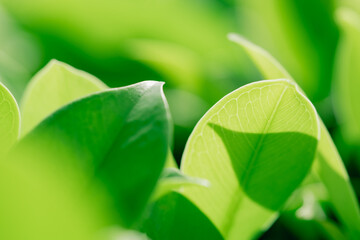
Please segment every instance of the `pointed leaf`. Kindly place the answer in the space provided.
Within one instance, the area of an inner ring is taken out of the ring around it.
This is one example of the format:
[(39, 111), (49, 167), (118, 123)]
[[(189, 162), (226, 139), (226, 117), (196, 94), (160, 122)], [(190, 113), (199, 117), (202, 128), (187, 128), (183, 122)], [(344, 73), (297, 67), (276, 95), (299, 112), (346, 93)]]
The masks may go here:
[[(349, 178), (343, 163), (335, 146), (323, 122), (320, 119), (320, 128), (321, 134), (319, 144), (317, 151), (317, 157), (312, 172), (318, 175), (328, 190), (331, 202), (339, 218), (347, 227), (349, 229), (356, 232), (360, 229), (360, 219), (359, 208), (354, 191), (350, 183)], [(270, 70), (263, 75), (269, 78), (275, 78), (282, 77), (284, 73), (284, 69), (280, 63), (267, 52), (254, 44), (248, 44), (236, 35), (232, 35), (231, 39), (242, 47), (246, 51), (257, 66), (264, 71), (269, 68)], [(271, 66), (272, 64), (273, 68), (279, 70), (272, 70)], [(277, 72), (281, 74), (272, 74)]]
[(27, 133), (45, 118), (62, 106), (84, 96), (107, 88), (107, 86), (98, 79), (87, 73), (76, 69), (66, 64), (53, 59), (39, 72), (35, 75), (29, 84), (26, 89), (21, 103), (22, 125), (21, 134), (24, 135)]
[(220, 231), (225, 239), (237, 239), (239, 235), (244, 239), (254, 238), (259, 231), (266, 229), (276, 216), (278, 211), (307, 174), (311, 166), (315, 154), (319, 132), (318, 127), (318, 119), (311, 103), (297, 90), (296, 86), (285, 80), (275, 80), (258, 82), (244, 86), (226, 96), (209, 110), (196, 126), (188, 141), (182, 161), (181, 169), (186, 175), (207, 179), (211, 182), (211, 188), (195, 188), (187, 187), (181, 191), (204, 212)]
[[(61, 161), (65, 169), (77, 169), (86, 173), (89, 178), (99, 178), (116, 200), (116, 206), (122, 222), (125, 226), (130, 226), (136, 222), (142, 213), (163, 168), (168, 151), (168, 145), (170, 134), (168, 107), (162, 91), (162, 82), (147, 81), (130, 86), (104, 91), (81, 99), (70, 104), (59, 110), (46, 119), (24, 138), (13, 154), (23, 154), (17, 158), (34, 158), (41, 157), (50, 161)], [(41, 150), (47, 149), (46, 154)]]

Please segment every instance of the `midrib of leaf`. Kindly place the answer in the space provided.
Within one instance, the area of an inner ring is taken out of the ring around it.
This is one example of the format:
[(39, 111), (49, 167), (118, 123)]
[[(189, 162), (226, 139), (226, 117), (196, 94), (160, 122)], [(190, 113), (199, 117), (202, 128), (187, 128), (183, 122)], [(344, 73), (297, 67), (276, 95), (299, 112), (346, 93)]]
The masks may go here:
[[(341, 158), (332, 140), (326, 127), (317, 113), (317, 116), (320, 121), (320, 125), (321, 137), (319, 142), (318, 151), (319, 155), (315, 159), (314, 163), (318, 163), (319, 167), (318, 169), (314, 168), (315, 164), (313, 166), (311, 170), (312, 174), (319, 175), (321, 180), (324, 184), (329, 192), (331, 202), (338, 216), (349, 229), (360, 229), (360, 223), (359, 206), (353, 189), (348, 179), (348, 174)], [(268, 52), (237, 34), (230, 34), (228, 39), (240, 45), (250, 57), (262, 74), (264, 76), (269, 79), (283, 78), (284, 76), (288, 76), (292, 83), (298, 86), (296, 82), (279, 62)], [(324, 176), (327, 174), (321, 174), (321, 169), (326, 169), (327, 163), (333, 171), (340, 170), (342, 179), (335, 180), (334, 178)], [(275, 74), (266, 70), (271, 67), (279, 71), (280, 72)], [(333, 188), (333, 182), (334, 181), (338, 184), (344, 186), (341, 188)], [(338, 195), (346, 196), (341, 202), (337, 197)], [(319, 156), (323, 156), (324, 156), (324, 162), (319, 160)], [(303, 90), (299, 86), (297, 89), (304, 94)], [(333, 164), (337, 165), (337, 169), (333, 168)]]
[[(248, 180), (252, 172), (252, 167), (260, 151), (262, 142), (263, 142), (266, 136), (265, 135), (268, 131), (279, 107), (284, 95), (288, 88), (286, 85), (272, 111), (270, 117), (267, 121), (262, 132), (261, 136), (258, 140), (255, 145), (255, 149), (252, 154), (246, 166), (244, 171), (245, 171), (242, 177), (241, 183), (243, 186), (244, 191), (247, 187)], [(238, 210), (241, 202), (243, 198), (241, 198), (242, 194), (239, 192), (235, 194), (235, 196), (231, 199), (233, 199), (230, 204), (226, 216), (230, 216), (227, 219), (226, 224), (224, 224), (224, 238), (227, 238), (231, 228), (232, 227), (230, 223), (234, 222), (235, 217)], [(245, 195), (245, 190), (244, 193)]]

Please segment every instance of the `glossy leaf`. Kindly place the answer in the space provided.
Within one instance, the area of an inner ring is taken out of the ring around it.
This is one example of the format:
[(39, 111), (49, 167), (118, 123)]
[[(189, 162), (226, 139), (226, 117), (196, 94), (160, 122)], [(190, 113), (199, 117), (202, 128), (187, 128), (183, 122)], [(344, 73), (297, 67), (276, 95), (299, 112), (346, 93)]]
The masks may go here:
[[(84, 172), (89, 179), (100, 179), (114, 198), (121, 223), (126, 227), (133, 225), (140, 217), (151, 194), (165, 163), (168, 151), (168, 144), (171, 131), (169, 123), (168, 107), (162, 91), (162, 82), (147, 81), (126, 87), (108, 90), (83, 98), (70, 104), (59, 110), (46, 119), (24, 138), (13, 154), (21, 154), (20, 158), (41, 158), (55, 161), (60, 159), (64, 169), (77, 169)], [(44, 154), (43, 149), (47, 149), (45, 157)], [(53, 157), (61, 155), (61, 159)]]
[(188, 175), (209, 180), (211, 184), (211, 188), (193, 188), (189, 187), (182, 189), (182, 193), (197, 205), (209, 218), (219, 230), (225, 239), (237, 239), (240, 235), (244, 239), (254, 238), (260, 231), (265, 230), (276, 217), (278, 211), (307, 174), (310, 168), (315, 154), (319, 132), (318, 127), (318, 119), (311, 103), (298, 91), (296, 86), (285, 80), (275, 80), (271, 81), (263, 81), (247, 85), (227, 95), (211, 108), (199, 122), (195, 128), (188, 141), (182, 161), (181, 170)]
[[(327, 188), (330, 198), (330, 200), (338, 216), (347, 227), (349, 229), (356, 232), (360, 227), (360, 220), (359, 207), (346, 170), (340, 156), (325, 126), (321, 120), (320, 122), (320, 128), (321, 134), (316, 156), (317, 156), (312, 172), (320, 177), (321, 180)], [(249, 44), (240, 37), (239, 39), (237, 35), (231, 35), (231, 39), (242, 47), (248, 54), (261, 71), (265, 69), (271, 69), (271, 71), (266, 71), (265, 76), (269, 78), (276, 78), (281, 77), (286, 73), (280, 63), (264, 50), (253, 44)], [(272, 64), (273, 68), (279, 70), (272, 70), (271, 66)], [(275, 74), (276, 72), (280, 73), (279, 75)], [(295, 83), (295, 81), (291, 79)]]
[(64, 63), (52, 59), (40, 72), (35, 75), (29, 84), (26, 89), (21, 103), (22, 125), (21, 134), (25, 135), (45, 118), (59, 108), (79, 98), (98, 91), (106, 89), (108, 87), (93, 76), (85, 72), (76, 69)]
[(20, 123), (20, 115), (18, 106), (14, 97), (4, 85), (0, 83), (0, 157), (2, 157), (12, 146), (18, 139)]

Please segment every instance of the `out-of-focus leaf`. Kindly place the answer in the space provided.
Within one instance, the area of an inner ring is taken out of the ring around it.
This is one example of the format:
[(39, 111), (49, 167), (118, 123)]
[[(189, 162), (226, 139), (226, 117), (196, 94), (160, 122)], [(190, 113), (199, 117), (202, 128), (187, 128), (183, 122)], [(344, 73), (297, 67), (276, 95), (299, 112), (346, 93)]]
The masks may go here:
[(204, 80), (203, 72), (203, 67), (198, 55), (187, 48), (182, 47), (181, 45), (173, 44), (165, 41), (153, 40), (133, 40), (128, 45), (128, 52), (133, 58), (148, 64), (152, 67), (165, 75), (167, 79), (172, 79), (172, 84), (178, 88), (179, 88), (194, 92), (199, 92), (203, 84), (202, 80)]
[(148, 217), (143, 226), (142, 229), (151, 239), (162, 240), (166, 240), (171, 239), (175, 240), (194, 239), (220, 240), (224, 239), (219, 231), (201, 210), (184, 196), (177, 192), (172, 192), (163, 196), (153, 204), (151, 212)]
[(178, 89), (168, 89), (165, 93), (168, 100), (170, 106), (171, 116), (173, 117), (175, 125), (183, 127), (183, 128), (192, 129), (200, 118), (203, 116), (210, 107), (208, 103), (198, 96), (187, 91), (182, 90)]
[[(40, 35), (47, 46), (47, 50), (56, 53), (54, 57), (64, 60), (72, 65), (85, 64), (73, 58), (71, 51), (78, 51), (80, 56), (92, 66), (95, 61), (101, 64), (109, 59), (117, 59), (121, 58), (144, 61), (157, 71), (160, 71), (166, 81), (193, 89), (203, 89), (198, 86), (204, 82), (208, 84), (217, 81), (214, 86), (201, 93), (213, 101), (235, 87), (241, 74), (237, 63), (242, 60), (234, 54), (232, 47), (226, 40), (225, 36), (228, 32), (237, 29), (235, 20), (214, 0), (207, 1), (175, 0), (159, 0), (152, 2), (145, 0), (125, 0), (121, 1), (103, 0), (88, 1), (84, 0), (65, 0), (61, 2), (54, 0), (36, 0), (31, 3), (23, 0), (2, 0), (4, 7), (21, 23)], [(58, 42), (69, 45), (70, 51), (66, 56), (62, 51), (56, 51)], [(123, 80), (117, 79), (115, 84), (109, 86), (118, 86)], [(126, 63), (121, 66), (116, 66), (124, 72), (126, 67)], [(193, 64), (186, 64), (182, 59), (190, 60)], [(105, 83), (107, 78), (97, 73)], [(165, 52), (170, 47), (172, 54)], [(90, 68), (80, 67), (90, 72)], [(144, 50), (143, 54), (139, 54), (139, 50)], [(192, 83), (189, 87), (190, 75)], [(174, 67), (178, 70), (175, 74)], [(130, 71), (129, 75), (134, 75)]]
[[(338, 216), (347, 227), (349, 229), (356, 232), (360, 227), (360, 220), (359, 207), (347, 173), (342, 161), (332, 140), (324, 124), (320, 120), (320, 128), (321, 134), (316, 156), (317, 157), (312, 172), (318, 175), (326, 187), (330, 197), (331, 202)], [(263, 71), (267, 69), (271, 69), (271, 65), (278, 71), (272, 70), (265, 74), (266, 77), (273, 78), (283, 77), (286, 72), (279, 62), (263, 49), (253, 44), (249, 44), (241, 38), (239, 38), (235, 35), (231, 35), (231, 39), (238, 44), (247, 52), (259, 69)], [(272, 75), (272, 73), (278, 73), (279, 75), (276, 74)]]
[(21, 134), (24, 135), (34, 128), (39, 123), (45, 118), (59, 108), (79, 98), (98, 91), (104, 90), (108, 87), (93, 76), (85, 72), (76, 69), (66, 64), (53, 60), (52, 59), (40, 72), (35, 75), (27, 87), (21, 102), (21, 111), (22, 119)]
[(208, 188), (199, 188), (185, 187), (181, 192), (198, 206), (201, 211), (214, 223), (225, 239), (236, 239), (240, 236), (244, 239), (250, 239), (260, 232), (268, 228), (277, 216), (277, 212), (308, 173), (315, 155), (319, 134), (318, 119), (314, 108), (308, 99), (298, 91), (296, 86), (286, 80), (272, 80), (259, 82), (247, 85), (227, 95), (208, 111), (195, 128), (187, 144), (182, 161), (181, 168), (184, 174), (209, 180), (212, 186)]
[(266, 1), (258, 0), (238, 0), (239, 8), (240, 12), (239, 15), (243, 23), (241, 32), (252, 41), (267, 49), (278, 59), (283, 63), (285, 67), (294, 77), (310, 98), (316, 100), (320, 100), (328, 96), (330, 91), (332, 71), (334, 57), (338, 36), (338, 31), (333, 19), (334, 1), (332, 0), (325, 1), (321, 0), (270, 0)]
[(360, 59), (360, 15), (350, 9), (343, 8), (337, 12), (337, 19), (343, 31), (342, 39), (339, 45), (337, 58), (335, 84), (333, 89), (335, 93), (336, 100), (333, 102), (336, 107), (336, 117), (338, 118), (346, 140), (355, 145), (360, 145), (360, 106), (358, 106), (360, 99), (359, 91), (360, 87), (359, 75), (360, 75), (359, 63)]
[[(356, 13), (360, 14), (360, 2), (357, 0), (337, 0), (339, 1), (335, 1), (336, 5), (337, 5), (337, 9), (341, 9), (343, 6), (346, 9), (350, 9), (356, 12)], [(352, 15), (352, 13), (349, 14)]]
[(287, 79), (293, 79), (283, 66), (279, 63), (277, 61), (274, 57), (260, 47), (256, 45), (239, 35), (232, 33), (228, 35), (229, 40), (233, 41), (243, 47), (246, 52), (251, 58), (251, 60), (255, 63), (262, 75), (266, 79), (282, 78)]
[[(20, 159), (34, 158), (41, 157), (45, 159), (56, 161), (53, 157), (59, 155), (64, 169), (77, 169), (84, 172), (89, 179), (100, 179), (116, 201), (117, 211), (120, 217), (119, 221), (126, 227), (131, 226), (139, 219), (152, 192), (165, 163), (169, 147), (168, 143), (171, 133), (167, 103), (162, 92), (162, 82), (147, 81), (126, 87), (108, 90), (78, 100), (62, 108), (46, 119), (24, 138), (12, 153)], [(43, 149), (47, 150), (44, 154)]]
[(0, 159), (8, 151), (17, 140), (19, 135), (20, 123), (20, 115), (18, 106), (15, 99), (8, 89), (0, 83)]
[[(83, 173), (80, 171), (72, 171), (75, 169), (61, 168), (61, 164), (55, 165), (54, 162), (62, 163), (61, 153), (50, 158), (36, 158), (20, 159), (16, 158), (0, 162), (0, 192), (1, 196), (0, 203), (0, 209), (2, 217), (0, 219), (0, 239), (23, 240), (28, 239), (47, 240), (49, 239), (60, 240), (66, 239), (71, 240), (83, 240), (96, 239), (98, 232), (116, 223), (116, 215), (111, 207), (112, 201), (102, 186), (97, 185), (89, 186), (85, 189), (83, 183)], [(48, 151), (44, 147), (43, 152)]]
[(3, 82), (11, 91), (16, 98), (19, 100), (28, 80), (39, 65), (39, 51), (38, 46), (34, 38), (27, 33), (21, 30), (3, 10), (0, 5), (0, 82)]

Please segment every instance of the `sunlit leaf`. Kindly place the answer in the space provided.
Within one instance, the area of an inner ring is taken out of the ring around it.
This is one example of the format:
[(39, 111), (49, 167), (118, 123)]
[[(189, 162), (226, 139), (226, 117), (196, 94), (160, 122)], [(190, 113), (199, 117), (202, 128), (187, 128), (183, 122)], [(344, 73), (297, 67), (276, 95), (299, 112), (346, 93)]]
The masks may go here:
[(87, 95), (108, 88), (101, 81), (87, 73), (76, 69), (66, 64), (53, 60), (48, 65), (43, 68), (40, 72), (35, 75), (27, 87), (23, 96), (21, 104), (22, 125), (21, 134), (24, 135), (32, 129), (45, 118), (59, 108), (79, 98)]
[(197, 205), (209, 218), (219, 230), (225, 239), (236, 239), (240, 236), (245, 239), (250, 239), (263, 230), (276, 218), (278, 211), (307, 174), (310, 168), (315, 154), (319, 132), (318, 127), (318, 119), (311, 103), (298, 91), (296, 86), (285, 80), (275, 80), (271, 81), (263, 81), (247, 85), (227, 95), (208, 111), (195, 128), (188, 141), (182, 161), (181, 170), (188, 175), (209, 180), (212, 185), (208, 188), (184, 188), (181, 192)]
[[(320, 128), (321, 134), (319, 144), (316, 155), (317, 159), (312, 170), (314, 174), (318, 174), (320, 178), (325, 185), (329, 193), (330, 199), (336, 211), (338, 216), (345, 225), (352, 231), (358, 231), (360, 228), (360, 220), (359, 207), (347, 173), (342, 161), (332, 140), (324, 124), (320, 120)], [(253, 44), (249, 44), (241, 38), (238, 38), (237, 35), (231, 35), (230, 39), (239, 44), (247, 52), (259, 69), (271, 69), (271, 64), (275, 70), (267, 71), (265, 76), (271, 78), (276, 78), (281, 77), (285, 74), (284, 69), (271, 55), (264, 50)], [(281, 75), (273, 74), (277, 72)]]

